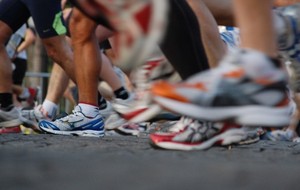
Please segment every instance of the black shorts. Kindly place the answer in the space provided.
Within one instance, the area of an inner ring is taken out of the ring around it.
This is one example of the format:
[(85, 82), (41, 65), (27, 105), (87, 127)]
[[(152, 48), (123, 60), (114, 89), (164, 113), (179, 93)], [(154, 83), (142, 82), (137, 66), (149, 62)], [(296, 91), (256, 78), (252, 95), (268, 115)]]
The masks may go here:
[(65, 34), (66, 32), (66, 28), (62, 16), (60, 0), (2, 0), (0, 3), (0, 20), (7, 24), (14, 32), (18, 30), (28, 19), (31, 15), (32, 16), (36, 29), (38, 33), (41, 38), (47, 38), (55, 36)]
[(27, 60), (19, 58), (17, 58), (13, 61), (16, 67), (14, 71), (13, 72), (13, 84), (20, 85), (22, 85), (27, 69)]

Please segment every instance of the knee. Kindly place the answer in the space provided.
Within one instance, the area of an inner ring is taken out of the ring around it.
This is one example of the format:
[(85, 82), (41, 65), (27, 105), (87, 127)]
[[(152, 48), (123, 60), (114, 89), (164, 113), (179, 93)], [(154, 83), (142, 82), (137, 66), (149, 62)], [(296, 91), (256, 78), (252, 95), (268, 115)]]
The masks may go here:
[(55, 60), (57, 59), (57, 55), (58, 51), (57, 53), (57, 48), (54, 48), (58, 45), (53, 43), (55, 42), (50, 42), (52, 41), (48, 42), (44, 43), (44, 44), (47, 54), (51, 59)]
[(43, 39), (43, 43), (46, 50), (48, 56), (55, 61), (60, 63), (61, 62), (65, 59), (70, 59), (71, 48), (70, 47), (66, 41), (64, 34), (63, 36), (58, 36), (48, 39)]
[(76, 9), (74, 9), (70, 21), (70, 31), (72, 38), (72, 42), (75, 43), (79, 43), (85, 41), (89, 39), (94, 35), (97, 25), (95, 22)]

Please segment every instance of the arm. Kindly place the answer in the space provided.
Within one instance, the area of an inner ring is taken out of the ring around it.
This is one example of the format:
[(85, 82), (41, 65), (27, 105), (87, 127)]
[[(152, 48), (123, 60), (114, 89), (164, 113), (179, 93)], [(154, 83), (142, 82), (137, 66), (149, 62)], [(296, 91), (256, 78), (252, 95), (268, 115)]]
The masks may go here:
[(31, 29), (27, 29), (26, 32), (24, 41), (19, 45), (17, 49), (17, 53), (21, 52), (27, 48), (35, 41), (36, 37), (34, 33)]

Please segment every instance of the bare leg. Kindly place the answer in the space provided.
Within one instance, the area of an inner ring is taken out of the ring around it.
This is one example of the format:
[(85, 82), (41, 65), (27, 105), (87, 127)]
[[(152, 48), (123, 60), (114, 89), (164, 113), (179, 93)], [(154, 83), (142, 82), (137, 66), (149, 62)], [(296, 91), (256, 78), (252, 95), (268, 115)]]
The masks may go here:
[(67, 43), (65, 35), (60, 35), (62, 36), (57, 36), (49, 38), (43, 39), (42, 38), (43, 44), (44, 44), (47, 51), (48, 56), (50, 57), (65, 70), (68, 76), (74, 81), (76, 81), (75, 78), (75, 73), (73, 61), (73, 54), (70, 45)]
[(72, 39), (72, 43), (74, 52), (75, 73), (76, 73), (77, 84), (79, 91), (79, 102), (88, 104), (98, 106), (97, 93), (98, 79), (101, 66), (101, 58), (95, 34), (95, 30), (97, 26), (95, 22), (91, 20), (83, 14), (78, 10), (74, 9), (70, 23), (70, 27)]
[(119, 78), (118, 77), (115, 73), (113, 69), (112, 65), (106, 55), (102, 54), (102, 68), (100, 73), (100, 77), (109, 84), (113, 91), (118, 89), (122, 87), (122, 83), (121, 83)]
[(235, 5), (234, 10), (237, 17), (237, 23), (240, 28), (241, 32), (241, 40), (242, 44), (240, 45), (244, 48), (249, 48), (257, 50), (262, 52), (266, 54), (271, 57), (277, 57), (277, 52), (276, 39), (273, 25), (271, 7), (272, 9), (272, 0), (263, 0), (265, 1), (257, 0), (234, 0)]
[(12, 91), (12, 86), (13, 82), (12, 81), (12, 69), (11, 62), (8, 56), (4, 45), (9, 38), (12, 35), (12, 31), (8, 25), (1, 21), (0, 22), (0, 32), (1, 30), (0, 37), (0, 93), (11, 93)]
[(55, 64), (54, 63), (52, 70), (51, 76), (49, 80), (49, 86), (48, 84), (47, 94), (45, 99), (52, 102), (56, 104), (58, 104), (59, 101), (68, 85), (69, 79), (65, 72), (59, 65)]
[(204, 2), (207, 7), (211, 12), (219, 25), (230, 26), (234, 26), (234, 18), (233, 5), (232, 0), (200, 0)]

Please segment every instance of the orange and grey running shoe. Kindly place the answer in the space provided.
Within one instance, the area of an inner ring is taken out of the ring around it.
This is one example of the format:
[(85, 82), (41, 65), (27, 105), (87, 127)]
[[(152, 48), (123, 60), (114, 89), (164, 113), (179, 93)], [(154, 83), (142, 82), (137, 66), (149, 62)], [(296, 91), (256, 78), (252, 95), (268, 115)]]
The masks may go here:
[(168, 110), (197, 119), (216, 122), (229, 120), (240, 125), (253, 126), (275, 126), (279, 127), (286, 126), (290, 123), (290, 114), (291, 110), (287, 93), (286, 84), (287, 77), (285, 71), (273, 62), (265, 55), (257, 51), (241, 49), (229, 54), (220, 64), (220, 66), (209, 71), (197, 74), (185, 82), (177, 84), (173, 84), (165, 82), (160, 82), (152, 86), (152, 93), (156, 102)]

